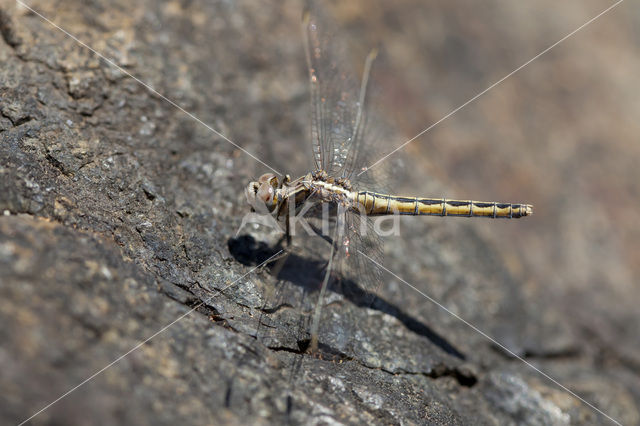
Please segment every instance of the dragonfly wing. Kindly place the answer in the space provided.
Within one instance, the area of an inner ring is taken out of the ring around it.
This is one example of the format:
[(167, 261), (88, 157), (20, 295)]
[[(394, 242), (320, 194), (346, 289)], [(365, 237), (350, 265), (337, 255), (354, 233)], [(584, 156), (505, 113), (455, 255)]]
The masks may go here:
[(311, 131), (312, 151), (316, 168), (325, 170), (331, 175), (337, 177), (343, 176), (349, 163), (351, 151), (357, 136), (358, 119), (361, 109), (358, 102), (358, 83), (352, 76), (345, 72), (344, 55), (340, 54), (342, 47), (331, 35), (335, 33), (325, 21), (317, 9), (306, 9), (303, 18), (303, 30), (309, 73), (311, 101)]
[(337, 267), (344, 278), (349, 281), (348, 287), (356, 292), (349, 296), (356, 305), (370, 307), (381, 282), (382, 270), (360, 253), (364, 253), (376, 262), (382, 264), (384, 255), (382, 238), (375, 232), (373, 220), (366, 216), (354, 213), (347, 213), (345, 223), (345, 234), (338, 254), (339, 260)]

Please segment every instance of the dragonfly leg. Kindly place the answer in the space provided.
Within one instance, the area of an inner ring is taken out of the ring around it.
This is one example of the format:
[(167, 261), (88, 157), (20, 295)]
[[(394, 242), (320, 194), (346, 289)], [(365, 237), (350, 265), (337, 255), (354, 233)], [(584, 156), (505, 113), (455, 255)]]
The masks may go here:
[(334, 256), (336, 252), (336, 246), (332, 243), (328, 261), (322, 285), (316, 306), (314, 311), (311, 329), (310, 332), (311, 336), (311, 340), (309, 349), (312, 354), (318, 351), (318, 340), (319, 322), (324, 301), (324, 297), (327, 289), (332, 269)]
[(264, 263), (258, 267), (258, 272), (263, 273), (267, 268), (271, 267), (269, 274), (277, 278), (286, 261), (291, 252), (290, 247), (282, 247), (280, 242), (276, 247), (280, 252), (272, 257), (269, 261)]
[[(285, 223), (286, 223), (284, 235), (279, 239), (275, 246), (275, 248), (281, 251), (278, 255), (274, 256), (270, 261), (261, 266), (263, 270), (266, 266), (276, 264), (272, 270), (272, 275), (277, 277), (291, 251), (292, 244), (290, 228), (290, 220), (289, 211), (287, 210)], [(286, 246), (283, 247), (283, 244), (286, 240)]]
[(288, 248), (284, 250), (270, 261), (269, 264), (275, 264), (271, 271), (271, 275), (277, 278), (291, 252)]
[(285, 234), (287, 244), (287, 248), (291, 248), (291, 229), (290, 216), (289, 209), (287, 209), (286, 219)]
[(323, 239), (328, 243), (332, 245), (335, 245), (334, 239), (327, 235), (322, 234), (321, 230), (315, 225), (310, 223), (308, 224), (310, 228), (319, 236)]

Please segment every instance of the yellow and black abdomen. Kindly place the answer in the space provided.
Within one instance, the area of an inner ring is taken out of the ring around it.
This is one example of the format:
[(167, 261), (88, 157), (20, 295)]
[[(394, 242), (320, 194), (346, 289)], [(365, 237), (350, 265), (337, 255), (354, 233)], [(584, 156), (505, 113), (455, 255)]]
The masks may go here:
[(430, 198), (406, 197), (375, 193), (368, 191), (361, 191), (357, 193), (356, 201), (362, 211), (370, 216), (398, 214), (403, 215), (459, 216), (464, 217), (511, 218), (517, 218), (532, 215), (532, 206), (527, 204), (519, 204), (465, 200), (451, 200), (444, 198)]

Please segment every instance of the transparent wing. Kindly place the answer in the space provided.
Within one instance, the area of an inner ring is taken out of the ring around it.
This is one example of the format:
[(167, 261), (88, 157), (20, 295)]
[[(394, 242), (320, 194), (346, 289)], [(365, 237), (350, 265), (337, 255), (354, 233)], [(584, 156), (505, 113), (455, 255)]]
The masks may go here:
[(349, 297), (356, 305), (367, 307), (371, 305), (381, 281), (382, 270), (360, 253), (364, 253), (372, 259), (381, 264), (384, 256), (383, 241), (379, 235), (375, 232), (372, 219), (349, 211), (345, 219), (345, 233), (337, 254), (336, 270), (347, 283), (347, 288), (343, 288), (343, 292), (351, 291)]
[(303, 16), (303, 30), (309, 73), (311, 101), (311, 133), (312, 151), (316, 168), (325, 170), (333, 177), (348, 177), (354, 171), (357, 147), (361, 141), (365, 122), (360, 94), (360, 80), (345, 72), (344, 55), (339, 54), (343, 51), (341, 44), (332, 37), (333, 31), (324, 21), (317, 9), (307, 8)]
[(379, 143), (391, 136), (383, 122), (381, 114), (373, 114), (369, 106), (371, 95), (375, 94), (368, 82), (373, 61), (378, 53), (375, 49), (364, 59), (364, 68), (361, 76), (346, 71), (352, 68), (344, 53), (344, 44), (334, 38), (335, 31), (325, 22), (320, 11), (308, 8), (303, 17), (303, 26), (310, 82), (311, 106), (311, 142), (315, 168), (327, 171), (329, 175), (337, 178), (342, 177), (363, 188), (381, 190), (386, 190), (385, 185), (391, 173), (391, 164), (376, 165), (375, 172), (359, 173), (365, 168), (380, 158)]
[[(354, 333), (361, 315), (354, 309), (340, 309), (338, 316), (336, 310), (322, 309), (343, 298), (357, 306), (370, 308), (375, 300), (377, 289), (381, 281), (381, 270), (359, 252), (363, 253), (381, 263), (383, 254), (381, 241), (373, 230), (372, 222), (366, 217), (343, 211), (335, 221), (336, 227), (332, 237), (335, 250), (330, 250), (334, 254), (333, 261), (327, 264), (328, 271), (324, 271), (325, 281), (329, 276), (330, 290), (323, 298), (321, 290), (317, 303), (310, 333), (311, 337), (311, 350), (323, 346), (334, 351), (334, 353), (352, 356), (358, 344)], [(318, 339), (320, 345), (314, 346), (314, 336)]]

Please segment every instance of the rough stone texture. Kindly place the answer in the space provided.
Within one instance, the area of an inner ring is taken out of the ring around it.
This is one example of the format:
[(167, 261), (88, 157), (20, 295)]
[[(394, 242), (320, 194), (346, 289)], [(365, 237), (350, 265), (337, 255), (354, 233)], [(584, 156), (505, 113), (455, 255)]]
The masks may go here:
[[(321, 266), (299, 255), (275, 277), (269, 270), (251, 270), (272, 253), (273, 236), (252, 227), (235, 236), (246, 208), (241, 191), (247, 181), (265, 171), (262, 165), (13, 1), (0, 2), (0, 360), (0, 419), (3, 424), (19, 423), (194, 308), (192, 312), (33, 419), (36, 424), (314, 423), (445, 424), (608, 424), (608, 420), (394, 278), (386, 275), (372, 306), (339, 292), (330, 294), (324, 313), (322, 357), (307, 355), (308, 317), (316, 295), (304, 280), (305, 271)], [(399, 157), (408, 169), (396, 189), (429, 195), (533, 202), (536, 215), (523, 221), (492, 222), (414, 218), (402, 222), (403, 238), (388, 238), (387, 267), (625, 425), (640, 423), (639, 295), (638, 193), (637, 96), (631, 94), (640, 67), (632, 40), (638, 23), (624, 15), (625, 4), (459, 113), (407, 148), (411, 158)], [(299, 27), (300, 5), (297, 1), (267, 2), (149, 1), (32, 1), (32, 7), (266, 162), (296, 175), (309, 169), (307, 89)], [(409, 138), (605, 8), (597, 2), (523, 4), (510, 2), (403, 2), (356, 1), (322, 6), (353, 49), (353, 70), (372, 44), (383, 42), (375, 77), (389, 122)]]

